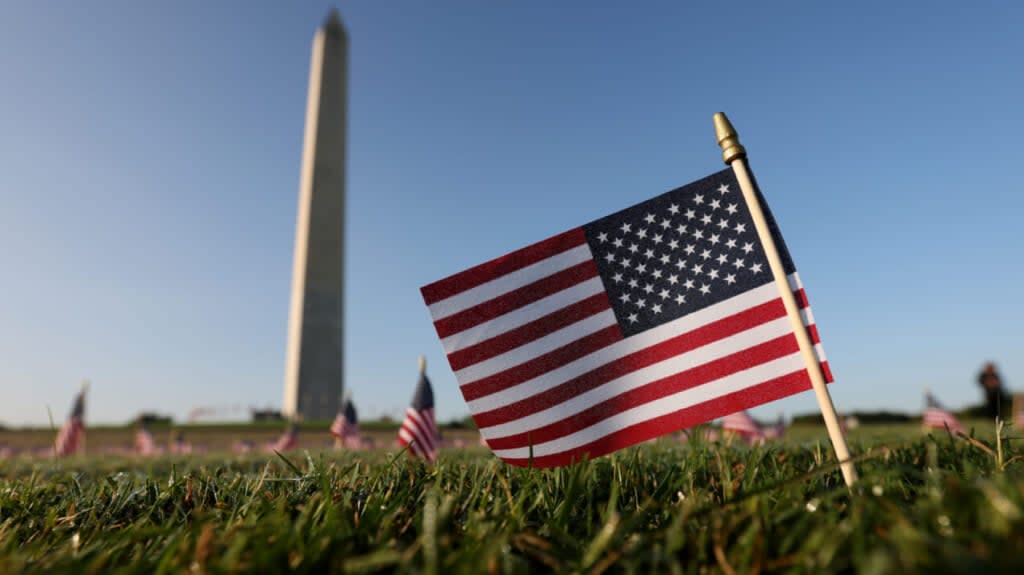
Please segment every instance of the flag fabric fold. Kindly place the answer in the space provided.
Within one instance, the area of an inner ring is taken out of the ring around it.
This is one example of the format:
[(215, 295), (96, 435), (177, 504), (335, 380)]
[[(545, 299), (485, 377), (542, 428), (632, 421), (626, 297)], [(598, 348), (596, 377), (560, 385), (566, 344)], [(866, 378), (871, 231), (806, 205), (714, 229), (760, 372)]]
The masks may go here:
[[(812, 386), (781, 298), (732, 170), (725, 170), (616, 213), (423, 287), (422, 294), (461, 390), (479, 430), (497, 456), (513, 465), (558, 466), (612, 451), (808, 389)], [(769, 210), (762, 206), (827, 381), (832, 380), (804, 290)]]
[(58, 432), (54, 444), (55, 454), (62, 457), (75, 454), (81, 448), (85, 433), (84, 422), (85, 398), (86, 388), (82, 388), (77, 395), (70, 413), (67, 419)]
[(412, 402), (406, 413), (398, 434), (398, 441), (400, 445), (409, 449), (410, 454), (432, 461), (436, 460), (439, 438), (435, 420), (433, 391), (430, 383), (425, 373), (421, 371)]

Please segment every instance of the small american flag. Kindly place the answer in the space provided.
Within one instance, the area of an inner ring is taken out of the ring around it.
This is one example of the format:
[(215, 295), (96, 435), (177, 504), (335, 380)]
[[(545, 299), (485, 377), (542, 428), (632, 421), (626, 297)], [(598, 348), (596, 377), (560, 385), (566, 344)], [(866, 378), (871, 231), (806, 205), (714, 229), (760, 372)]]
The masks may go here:
[(433, 461), (436, 457), (439, 439), (435, 421), (434, 400), (431, 384), (422, 368), (411, 405), (407, 409), (406, 414), (398, 434), (398, 441), (401, 446), (408, 447), (411, 454)]
[(83, 387), (77, 395), (68, 418), (58, 432), (55, 441), (55, 455), (60, 456), (66, 456), (74, 454), (80, 449), (85, 434), (84, 423), (85, 395), (87, 388)]
[(750, 415), (745, 409), (728, 415), (723, 418), (722, 425), (722, 430), (734, 433), (739, 435), (750, 441), (764, 439), (766, 436), (765, 432), (761, 427)]
[(299, 427), (297, 422), (291, 421), (283, 434), (270, 448), (274, 451), (282, 452), (294, 449), (297, 447), (298, 443)]
[(179, 431), (176, 432), (170, 445), (170, 449), (171, 453), (180, 454), (188, 454), (192, 452), (192, 447), (190, 443), (186, 441), (183, 432)]
[(138, 455), (153, 455), (156, 451), (156, 446), (152, 435), (145, 423), (140, 421), (138, 429), (136, 430), (135, 439), (135, 450)]
[(346, 448), (354, 449), (360, 447), (361, 439), (357, 413), (353, 403), (350, 397), (346, 396), (342, 408), (337, 415), (330, 428), (330, 432), (341, 441)]
[(934, 396), (930, 393), (926, 393), (926, 405), (922, 418), (924, 427), (939, 429), (947, 429), (952, 434), (961, 433), (965, 431), (958, 419), (952, 413), (942, 406)]
[(785, 434), (786, 428), (785, 422), (781, 414), (774, 425), (763, 428), (765, 438), (770, 439), (779, 439)]
[(785, 431), (785, 423), (781, 416), (774, 425), (761, 425), (754, 420), (747, 411), (743, 410), (726, 416), (722, 419), (722, 430), (737, 434), (750, 442), (763, 442), (764, 440), (781, 438)]
[[(510, 464), (546, 467), (568, 464), (585, 456), (594, 457), (811, 388), (809, 376), (754, 225), (732, 170), (725, 170), (618, 212), (426, 286), (421, 290), (450, 363), (475, 422), (495, 454)], [(761, 204), (827, 381), (832, 381), (808, 303), (788, 251), (762, 197)]]

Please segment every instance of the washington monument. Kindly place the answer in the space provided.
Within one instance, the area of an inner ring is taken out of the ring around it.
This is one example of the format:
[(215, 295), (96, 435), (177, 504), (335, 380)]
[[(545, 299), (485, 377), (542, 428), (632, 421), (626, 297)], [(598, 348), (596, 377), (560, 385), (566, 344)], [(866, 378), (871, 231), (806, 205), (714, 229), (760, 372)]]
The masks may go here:
[(312, 48), (303, 153), (301, 169), (288, 335), (283, 412), (285, 416), (316, 420), (332, 419), (339, 409), (343, 386), (343, 347), (344, 245), (347, 73), (348, 44), (347, 36), (337, 12), (333, 10), (314, 38)]

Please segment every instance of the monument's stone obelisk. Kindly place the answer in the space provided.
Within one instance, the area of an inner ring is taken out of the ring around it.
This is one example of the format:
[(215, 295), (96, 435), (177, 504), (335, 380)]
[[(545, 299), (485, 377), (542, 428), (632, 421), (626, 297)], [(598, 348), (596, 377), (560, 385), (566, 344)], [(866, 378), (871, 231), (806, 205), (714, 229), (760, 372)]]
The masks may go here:
[(337, 12), (333, 10), (322, 27), (318, 30), (313, 41), (300, 183), (287, 349), (283, 411), (286, 416), (315, 420), (333, 419), (339, 409), (343, 386), (343, 299), (344, 275), (343, 256), (344, 242), (347, 79), (347, 36)]

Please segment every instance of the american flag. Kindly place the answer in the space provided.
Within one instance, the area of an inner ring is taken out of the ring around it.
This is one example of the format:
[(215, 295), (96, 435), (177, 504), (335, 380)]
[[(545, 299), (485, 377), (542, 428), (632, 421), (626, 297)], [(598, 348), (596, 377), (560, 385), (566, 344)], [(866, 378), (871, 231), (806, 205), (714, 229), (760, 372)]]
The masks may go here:
[(85, 394), (87, 389), (83, 387), (77, 395), (68, 418), (58, 432), (55, 441), (55, 455), (60, 456), (67, 456), (76, 453), (81, 446), (85, 434), (84, 425)]
[(761, 442), (765, 440), (781, 438), (784, 434), (786, 426), (781, 415), (774, 425), (767, 425), (763, 426), (756, 422), (747, 411), (743, 410), (726, 416), (722, 419), (722, 430), (738, 434), (750, 442)]
[(283, 452), (297, 448), (298, 443), (299, 427), (297, 422), (291, 421), (285, 431), (271, 447), (273, 451)]
[(357, 413), (350, 397), (346, 396), (342, 408), (337, 415), (330, 428), (330, 432), (341, 441), (344, 446), (348, 448), (359, 448), (361, 440)]
[(156, 446), (152, 435), (145, 423), (140, 421), (138, 429), (136, 430), (135, 439), (135, 451), (140, 455), (153, 455), (156, 451)]
[(722, 427), (723, 431), (731, 432), (739, 435), (750, 441), (762, 439), (766, 438), (766, 433), (756, 421), (751, 416), (745, 409), (728, 415), (723, 418)]
[(780, 415), (776, 423), (763, 429), (765, 438), (770, 439), (777, 439), (784, 436), (786, 429), (786, 425), (782, 416)]
[(411, 454), (433, 461), (436, 457), (439, 439), (435, 421), (434, 400), (431, 385), (422, 368), (411, 405), (407, 409), (406, 414), (398, 434), (398, 441), (401, 446), (408, 447)]
[(948, 429), (950, 433), (962, 433), (965, 431), (956, 416), (942, 406), (934, 396), (930, 393), (926, 393), (925, 401), (926, 405), (922, 418), (924, 426), (929, 428), (944, 429)]
[[(750, 215), (732, 170), (726, 170), (421, 288), (451, 366), (476, 423), (494, 453), (509, 464), (548, 467), (596, 456), (811, 388), (810, 379)], [(762, 206), (827, 380), (832, 381), (804, 291), (776, 225), (762, 199)]]
[(170, 445), (170, 449), (171, 453), (180, 454), (188, 454), (192, 452), (192, 447), (190, 443), (186, 441), (183, 432), (179, 431), (176, 432)]

